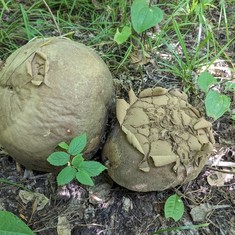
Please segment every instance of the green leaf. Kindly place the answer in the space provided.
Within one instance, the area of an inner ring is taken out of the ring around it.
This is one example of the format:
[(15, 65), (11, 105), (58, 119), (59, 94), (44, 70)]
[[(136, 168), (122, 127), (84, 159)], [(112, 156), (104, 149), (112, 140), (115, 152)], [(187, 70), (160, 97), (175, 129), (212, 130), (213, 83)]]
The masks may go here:
[(213, 77), (209, 72), (205, 71), (201, 73), (197, 80), (197, 82), (202, 91), (205, 91), (203, 92), (207, 93), (211, 85), (216, 84), (218, 83), (216, 79), (216, 78)]
[(55, 166), (62, 166), (68, 163), (70, 158), (70, 155), (67, 153), (60, 151), (56, 152), (55, 152), (50, 155), (47, 159), (47, 161), (51, 164)]
[(184, 210), (184, 205), (180, 197), (176, 194), (175, 194), (171, 196), (170, 196), (167, 200), (164, 207), (165, 216), (166, 220), (168, 218), (173, 218), (175, 222), (179, 220), (183, 216)]
[(80, 170), (76, 173), (76, 178), (81, 184), (86, 185), (93, 186), (94, 184), (94, 183), (90, 176), (88, 175), (86, 171), (82, 170), (78, 169)]
[(128, 39), (131, 34), (131, 28), (128, 26), (124, 26), (121, 32), (120, 33), (118, 27), (114, 36), (114, 41), (115, 41), (119, 44), (121, 44), (128, 40)]
[(85, 132), (84, 134), (83, 134), (72, 139), (71, 143), (69, 144), (68, 153), (74, 156), (78, 154), (79, 153), (81, 153), (86, 146), (87, 142), (87, 137)]
[(104, 165), (98, 162), (94, 161), (85, 161), (81, 162), (79, 166), (79, 170), (83, 170), (84, 171), (90, 176), (96, 176), (100, 174), (102, 172), (107, 169)]
[(59, 147), (63, 149), (68, 150), (69, 147), (67, 143), (66, 142), (62, 142), (58, 144)]
[(219, 118), (226, 112), (230, 110), (230, 104), (231, 102), (229, 97), (218, 92), (213, 90), (210, 90), (207, 95), (205, 101), (206, 111), (207, 115), (214, 118), (215, 120)]
[(74, 179), (77, 172), (78, 171), (74, 168), (70, 166), (68, 166), (61, 170), (61, 171), (57, 176), (57, 181), (58, 185), (64, 185), (68, 183)]
[(0, 234), (4, 235), (35, 235), (35, 233), (20, 219), (12, 213), (7, 211), (0, 211)]
[(72, 165), (77, 168), (78, 166), (79, 168), (80, 163), (84, 161), (84, 159), (81, 154), (79, 154), (75, 156), (72, 160)]
[(149, 7), (146, 0), (134, 0), (134, 1), (131, 7), (131, 19), (134, 30), (139, 34), (148, 29), (154, 26), (158, 23), (162, 21), (163, 17), (163, 11), (159, 8), (155, 6), (153, 6)]

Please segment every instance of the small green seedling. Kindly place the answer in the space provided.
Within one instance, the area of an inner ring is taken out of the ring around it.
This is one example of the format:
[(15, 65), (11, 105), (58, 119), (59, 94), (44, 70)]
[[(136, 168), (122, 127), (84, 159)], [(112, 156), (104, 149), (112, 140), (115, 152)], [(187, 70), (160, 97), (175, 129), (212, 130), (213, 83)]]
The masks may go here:
[(114, 41), (115, 41), (119, 44), (121, 44), (128, 40), (128, 39), (130, 36), (132, 32), (131, 31), (131, 27), (129, 26), (124, 26), (121, 32), (120, 32), (118, 28), (117, 28), (116, 32), (114, 36)]
[[(154, 26), (163, 20), (163, 11), (159, 8), (156, 6), (149, 6), (149, 5), (146, 0), (134, 0), (132, 5), (131, 8), (131, 23), (134, 30), (137, 34), (140, 34)], [(114, 40), (119, 44), (121, 44), (128, 40), (128, 38), (132, 35), (130, 23), (129, 22), (127, 26), (126, 24), (120, 32), (118, 28), (116, 31), (116, 35), (115, 33)]]
[(164, 208), (165, 216), (166, 220), (168, 218), (173, 218), (175, 222), (176, 222), (182, 218), (184, 211), (184, 206), (183, 202), (180, 197), (176, 194), (172, 195), (166, 200)]
[(82, 184), (91, 186), (95, 185), (91, 177), (97, 176), (107, 168), (99, 162), (95, 161), (85, 161), (82, 155), (82, 152), (86, 146), (87, 142), (87, 137), (85, 133), (72, 139), (69, 145), (65, 142), (61, 142), (58, 146), (66, 151), (58, 151), (51, 154), (47, 159), (49, 163), (55, 166), (65, 166), (60, 172), (57, 176), (57, 181), (58, 185), (64, 185), (69, 183), (75, 178)]
[[(166, 200), (164, 208), (165, 216), (166, 220), (168, 218), (173, 218), (175, 222), (176, 222), (181, 219), (184, 213), (184, 206), (183, 202), (180, 197), (176, 194), (172, 195)], [(188, 230), (192, 230), (201, 228), (205, 227), (209, 225), (209, 223), (205, 223), (196, 225), (191, 225), (172, 227), (168, 228), (160, 229), (148, 235), (155, 235), (165, 233), (172, 231)]]
[[(231, 100), (230, 99), (227, 95), (222, 94), (216, 90), (212, 90), (211, 86), (214, 85), (218, 84), (218, 82), (216, 78), (212, 76), (209, 72), (205, 71), (198, 76), (197, 82), (201, 90), (206, 93), (205, 106), (207, 115), (215, 119), (215, 120), (221, 117), (225, 112), (230, 111)], [(235, 84), (229, 81), (226, 84), (225, 91), (234, 91), (235, 89)], [(232, 118), (234, 119), (233, 115)]]

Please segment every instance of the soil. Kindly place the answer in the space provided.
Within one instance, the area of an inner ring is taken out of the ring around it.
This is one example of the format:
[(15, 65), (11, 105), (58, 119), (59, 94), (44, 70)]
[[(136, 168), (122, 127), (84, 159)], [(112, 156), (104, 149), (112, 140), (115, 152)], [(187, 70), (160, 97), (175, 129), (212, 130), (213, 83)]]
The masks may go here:
[[(169, 231), (160, 234), (189, 235), (235, 235), (235, 124), (227, 113), (223, 117), (213, 122), (213, 131), (216, 142), (213, 153), (204, 168), (196, 179), (184, 185), (160, 192), (139, 193), (128, 190), (118, 185), (112, 181), (106, 172), (95, 178), (95, 187), (86, 187), (74, 182), (62, 187), (56, 187), (56, 176), (51, 173), (31, 172), (18, 165), (3, 149), (0, 153), (0, 210), (7, 210), (12, 212), (24, 221), (37, 235), (57, 235), (63, 221), (64, 231), (71, 231), (71, 235), (149, 235), (158, 230), (180, 226), (187, 226), (204, 223), (209, 225), (197, 230), (185, 230)], [(121, 72), (112, 71), (117, 96), (127, 100), (127, 92), (131, 86), (137, 95), (141, 90), (150, 87), (161, 86), (167, 88), (178, 88), (182, 90), (184, 86), (182, 80), (160, 72), (153, 61), (155, 55), (150, 54), (150, 58), (127, 64), (126, 69)], [(182, 219), (176, 223), (171, 219), (164, 219), (164, 203), (169, 196), (176, 193), (181, 197), (185, 206), (185, 211)], [(214, 76), (235, 78), (235, 74), (231, 72), (231, 65), (220, 61), (214, 63), (211, 71)], [(197, 91), (189, 90), (189, 102), (204, 113), (204, 96)], [(36, 198), (26, 204), (22, 199), (22, 190), (34, 193), (39, 193), (48, 198), (48, 203), (44, 205)], [(112, 112), (107, 130), (107, 136), (116, 121)], [(101, 160), (100, 151), (94, 156), (94, 160)], [(233, 104), (233, 109), (235, 95), (230, 93)], [(97, 49), (105, 53), (105, 47)], [(164, 48), (160, 48), (163, 55), (164, 55)], [(234, 51), (234, 44), (230, 51)], [(107, 62), (111, 69), (112, 64)], [(231, 59), (235, 54), (231, 53)]]

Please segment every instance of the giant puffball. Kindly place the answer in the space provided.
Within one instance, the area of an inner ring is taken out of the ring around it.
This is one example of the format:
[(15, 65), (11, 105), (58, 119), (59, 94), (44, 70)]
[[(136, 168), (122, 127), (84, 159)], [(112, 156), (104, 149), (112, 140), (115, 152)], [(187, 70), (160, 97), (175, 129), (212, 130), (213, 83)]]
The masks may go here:
[(130, 104), (123, 99), (118, 99), (116, 107), (118, 123), (112, 132), (103, 149), (102, 156), (108, 168), (108, 173), (115, 182), (122, 186), (134, 191), (146, 192), (149, 191), (160, 191), (186, 183), (198, 176), (213, 149), (214, 140), (211, 129), (212, 124), (204, 119), (200, 114), (199, 111), (188, 103), (186, 94), (182, 93), (175, 89), (169, 90), (159, 87), (146, 89), (142, 91), (137, 98), (132, 90), (129, 93)]
[(0, 145), (16, 160), (27, 168), (42, 171), (50, 171), (53, 169), (49, 164), (46, 159), (55, 149), (58, 143), (63, 141), (68, 142), (75, 136), (79, 135), (86, 132), (88, 139), (87, 146), (85, 152), (85, 157), (90, 158), (99, 147), (107, 118), (107, 114), (113, 99), (113, 84), (111, 75), (106, 65), (102, 60), (95, 52), (84, 45), (62, 37), (59, 38), (54, 37), (50, 38), (33, 40), (17, 50), (9, 57), (0, 72)]

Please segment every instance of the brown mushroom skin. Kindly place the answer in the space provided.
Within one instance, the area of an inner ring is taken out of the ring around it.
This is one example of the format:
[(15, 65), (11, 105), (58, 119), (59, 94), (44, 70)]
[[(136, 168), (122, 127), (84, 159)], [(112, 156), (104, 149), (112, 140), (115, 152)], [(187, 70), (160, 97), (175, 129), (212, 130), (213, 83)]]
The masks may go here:
[(49, 155), (54, 152), (58, 144), (63, 141), (68, 142), (75, 136), (87, 132), (88, 141), (85, 153), (85, 158), (90, 158), (98, 149), (103, 134), (108, 112), (113, 100), (114, 93), (112, 77), (107, 67), (100, 57), (92, 50), (84, 45), (65, 38), (54, 38), (38, 39), (32, 41), (15, 51), (7, 60), (4, 67), (0, 71), (0, 143), (12, 157), (27, 168), (42, 171), (50, 171), (55, 170), (46, 160)]
[(182, 184), (184, 184), (196, 178), (205, 164), (208, 158), (202, 158), (197, 167), (192, 164), (187, 167), (187, 174), (184, 166), (180, 164), (178, 168), (177, 174), (172, 170), (175, 165), (175, 162), (161, 167), (155, 167), (152, 160), (149, 161), (150, 171), (146, 173), (142, 171), (138, 167), (144, 156), (135, 148), (126, 141), (126, 137), (118, 124), (114, 128), (111, 135), (107, 141), (104, 147), (102, 152), (103, 160), (108, 168), (108, 173), (113, 180), (120, 185), (130, 190), (135, 191), (141, 192), (158, 191), (162, 191), (176, 186)]
[(118, 123), (109, 139), (104, 146), (103, 155), (107, 162), (108, 170), (110, 177), (119, 184), (129, 189), (137, 191), (157, 191), (162, 190), (188, 182), (196, 177), (201, 170), (213, 149), (214, 140), (211, 128), (212, 124), (205, 120), (196, 109), (187, 102), (187, 95), (176, 90), (168, 90), (157, 86), (156, 88), (143, 90), (137, 99), (132, 90), (129, 92), (130, 100), (130, 105), (122, 99), (117, 101), (117, 115)]

